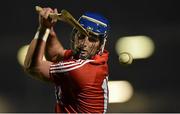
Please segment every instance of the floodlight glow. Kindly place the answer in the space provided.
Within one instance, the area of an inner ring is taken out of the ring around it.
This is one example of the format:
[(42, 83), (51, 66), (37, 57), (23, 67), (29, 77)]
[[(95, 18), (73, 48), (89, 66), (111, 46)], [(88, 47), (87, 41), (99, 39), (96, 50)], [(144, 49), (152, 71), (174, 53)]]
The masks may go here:
[[(27, 53), (29, 46), (30, 45), (26, 45), (22, 46), (18, 51), (17, 56), (18, 61), (21, 66), (24, 66), (24, 63), (25, 57)], [(45, 57), (46, 56), (43, 56), (43, 60), (46, 60)]]
[(131, 54), (133, 57), (133, 59), (137, 59), (146, 58), (150, 57), (153, 53), (154, 51), (154, 47), (155, 49), (153, 41), (151, 40), (152, 39), (146, 36), (128, 36), (126, 37), (119, 38), (119, 39), (116, 44), (116, 47), (115, 48), (118, 55), (123, 52), (127, 52)]
[(27, 51), (29, 47), (29, 45), (25, 45), (23, 46), (18, 50), (17, 57), (19, 64), (23, 66), (24, 64), (25, 57), (27, 53)]
[(10, 106), (10, 102), (2, 96), (0, 96), (0, 112), (9, 112), (10, 111), (12, 106)]
[(110, 81), (108, 82), (109, 90), (109, 103), (121, 103), (126, 102), (132, 97), (133, 93), (133, 88), (129, 82), (127, 81)]

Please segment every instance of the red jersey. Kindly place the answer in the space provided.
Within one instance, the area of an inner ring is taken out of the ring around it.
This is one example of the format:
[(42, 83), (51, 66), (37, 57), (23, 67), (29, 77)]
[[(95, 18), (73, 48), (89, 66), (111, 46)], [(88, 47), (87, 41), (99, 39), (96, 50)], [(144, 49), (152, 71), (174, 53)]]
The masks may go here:
[(108, 67), (107, 63), (108, 57), (108, 53), (106, 50), (101, 56), (97, 54), (90, 59), (85, 60), (81, 59), (77, 60), (73, 59), (72, 52), (71, 50), (67, 50), (65, 53), (64, 60), (50, 66), (50, 75), (55, 84), (55, 90), (57, 102), (55, 112), (74, 113), (102, 113), (106, 112), (107, 108), (108, 100)]

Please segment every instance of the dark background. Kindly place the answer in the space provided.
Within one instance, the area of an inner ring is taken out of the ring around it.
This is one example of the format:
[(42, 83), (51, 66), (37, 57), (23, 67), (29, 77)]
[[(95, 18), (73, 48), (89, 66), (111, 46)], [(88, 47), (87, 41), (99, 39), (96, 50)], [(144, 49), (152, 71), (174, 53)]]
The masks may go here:
[[(34, 8), (37, 5), (44, 7), (48, 6), (59, 10), (64, 9), (68, 10), (77, 19), (86, 11), (91, 11), (101, 13), (110, 20), (111, 30), (107, 44), (107, 48), (110, 52), (109, 64), (110, 70), (110, 75), (109, 80), (126, 80), (130, 82), (134, 89), (134, 93), (131, 99), (125, 103), (110, 104), (108, 111), (111, 112), (180, 112), (180, 102), (179, 65), (180, 31), (180, 6), (177, 0), (98, 0), (4, 0), (0, 8), (1, 13), (0, 24), (0, 93), (0, 107), (4, 105), (10, 105), (8, 109), (1, 109), (0, 112), (53, 112), (55, 99), (53, 86), (46, 83), (35, 80), (25, 74), (22, 68), (17, 61), (17, 52), (20, 47), (29, 43), (34, 36), (37, 28), (37, 14)], [(118, 56), (115, 51), (115, 43), (119, 37), (127, 36), (130, 35), (147, 35), (153, 39), (155, 46), (155, 52), (150, 58), (141, 60), (135, 60), (132, 65), (126, 67), (119, 64), (118, 60)], [(72, 28), (67, 24), (59, 22), (56, 26), (56, 30), (61, 41), (65, 47), (69, 47), (69, 37)]]

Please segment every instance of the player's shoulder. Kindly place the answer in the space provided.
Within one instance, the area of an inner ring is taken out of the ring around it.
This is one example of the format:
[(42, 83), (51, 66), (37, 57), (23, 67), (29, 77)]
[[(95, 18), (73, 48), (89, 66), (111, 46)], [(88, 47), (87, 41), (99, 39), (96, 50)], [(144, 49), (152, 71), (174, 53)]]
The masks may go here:
[(106, 49), (102, 54), (97, 54), (91, 58), (93, 59), (91, 60), (95, 60), (91, 63), (98, 64), (103, 64), (107, 63), (109, 55), (109, 53)]
[(65, 60), (71, 58), (73, 54), (73, 51), (69, 49), (67, 50), (65, 50), (64, 53), (63, 59)]

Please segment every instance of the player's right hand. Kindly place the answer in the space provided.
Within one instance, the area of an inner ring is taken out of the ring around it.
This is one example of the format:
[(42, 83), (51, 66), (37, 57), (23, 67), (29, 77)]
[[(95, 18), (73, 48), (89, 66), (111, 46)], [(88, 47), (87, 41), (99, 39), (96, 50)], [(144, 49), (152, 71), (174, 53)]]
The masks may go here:
[(39, 25), (40, 27), (45, 29), (46, 28), (52, 28), (55, 24), (57, 21), (57, 19), (53, 19), (49, 17), (49, 14), (52, 13), (58, 13), (57, 9), (54, 9), (54, 10), (48, 7), (49, 8), (43, 8), (39, 13)]

